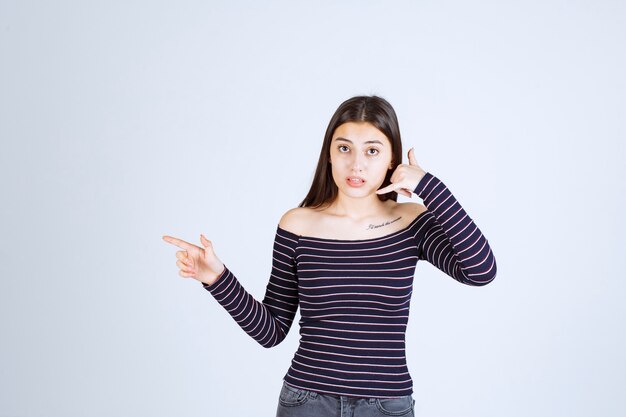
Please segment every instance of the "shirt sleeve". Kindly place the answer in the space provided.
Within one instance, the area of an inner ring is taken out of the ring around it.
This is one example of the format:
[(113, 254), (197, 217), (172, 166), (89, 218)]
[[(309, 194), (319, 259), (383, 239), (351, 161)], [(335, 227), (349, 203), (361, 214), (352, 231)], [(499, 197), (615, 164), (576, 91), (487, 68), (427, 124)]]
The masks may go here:
[(414, 191), (424, 202), (430, 214), (426, 214), (427, 218), (424, 226), (425, 232), (419, 233), (419, 258), (427, 261), (451, 277), (462, 283), (473, 286), (482, 286), (488, 284), (495, 278), (497, 269), (494, 255), (486, 238), (443, 182), (428, 171), (416, 187)]
[(202, 283), (203, 287), (212, 294), (219, 304), (223, 306), (226, 310), (245, 332), (265, 348), (276, 346), (284, 340), (293, 322), (299, 303), (296, 265), (295, 260), (295, 248), (297, 241), (294, 236), (278, 227), (276, 233), (273, 248), (273, 257), (271, 273), (262, 302), (257, 301), (241, 284), (232, 272), (225, 266), (224, 270), (215, 282), (210, 285)]

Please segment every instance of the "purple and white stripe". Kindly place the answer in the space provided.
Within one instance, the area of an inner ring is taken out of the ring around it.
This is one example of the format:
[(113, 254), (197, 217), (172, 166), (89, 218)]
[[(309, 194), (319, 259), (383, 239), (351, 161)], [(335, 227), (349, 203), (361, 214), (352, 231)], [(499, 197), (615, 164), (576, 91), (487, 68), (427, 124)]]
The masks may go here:
[(412, 380), (406, 363), (405, 340), (415, 268), (420, 259), (427, 261), (451, 277), (467, 285), (480, 286), (492, 281), (496, 274), (496, 261), (487, 240), (444, 184), (430, 173), (426, 173), (415, 190), (428, 208), (402, 230), (374, 239), (343, 240), (301, 236), (277, 227), (273, 251), (273, 266), (263, 302), (258, 302), (247, 292), (227, 267), (215, 284), (204, 286), (250, 336), (267, 349), (283, 341), (293, 322), (299, 304), (301, 309), (300, 342), (284, 379), (290, 385), (327, 394), (385, 398), (412, 394)]

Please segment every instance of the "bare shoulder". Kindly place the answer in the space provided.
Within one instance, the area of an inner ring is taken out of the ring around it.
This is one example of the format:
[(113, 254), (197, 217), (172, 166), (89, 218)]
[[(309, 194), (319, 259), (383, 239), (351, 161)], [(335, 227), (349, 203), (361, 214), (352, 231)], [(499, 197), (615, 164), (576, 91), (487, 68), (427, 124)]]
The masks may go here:
[[(323, 210), (315, 209), (307, 207), (297, 207), (286, 211), (279, 221), (279, 228), (300, 236), (316, 236), (323, 235), (319, 237), (338, 239), (366, 238), (370, 236), (368, 233), (361, 236), (354, 236), (354, 223), (335, 216), (325, 214)], [(404, 219), (397, 225), (405, 227), (427, 209), (424, 205), (411, 202), (400, 203), (392, 202), (388, 203), (388, 210), (387, 214), (382, 216), (380, 220), (385, 221), (384, 217), (393, 215), (393, 219), (399, 216)]]
[(422, 213), (428, 209), (422, 204), (410, 202), (406, 202), (404, 203), (399, 203), (398, 206), (401, 212), (405, 214), (408, 218), (414, 219)]
[(309, 224), (314, 214), (314, 210), (307, 207), (297, 207), (291, 209), (284, 213), (279, 222), (280, 228), (289, 232), (300, 235), (305, 234), (305, 228), (307, 224)]

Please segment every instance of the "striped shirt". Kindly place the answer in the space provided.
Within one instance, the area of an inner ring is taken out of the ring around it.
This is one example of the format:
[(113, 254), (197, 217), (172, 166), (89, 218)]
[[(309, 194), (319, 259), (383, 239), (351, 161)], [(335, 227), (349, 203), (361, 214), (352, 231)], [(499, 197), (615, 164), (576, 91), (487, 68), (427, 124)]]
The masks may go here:
[(493, 281), (496, 274), (496, 261), (487, 240), (442, 181), (427, 172), (414, 191), (424, 202), (426, 209), (401, 230), (381, 237), (356, 240), (342, 240), (298, 235), (277, 227), (273, 250), (273, 264), (264, 299), (261, 303), (251, 296), (227, 267), (212, 285), (202, 284), (228, 312), (244, 331), (263, 347), (270, 348), (282, 342), (290, 329), (299, 304), (301, 313), (299, 346), (283, 379), (288, 385), (327, 394), (361, 397), (389, 398), (413, 394), (412, 383), (405, 356), (405, 336), (415, 269), (418, 260), (425, 260), (462, 284), (481, 286)]

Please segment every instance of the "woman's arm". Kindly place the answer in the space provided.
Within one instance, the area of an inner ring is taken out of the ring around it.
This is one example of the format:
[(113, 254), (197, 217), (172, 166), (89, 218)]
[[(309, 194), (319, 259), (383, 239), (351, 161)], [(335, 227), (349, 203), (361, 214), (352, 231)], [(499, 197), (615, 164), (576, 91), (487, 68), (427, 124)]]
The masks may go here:
[(269, 348), (277, 345), (284, 340), (293, 322), (298, 306), (298, 294), (297, 277), (294, 257), (296, 241), (281, 230), (277, 229), (273, 247), (273, 260), (271, 273), (263, 301), (259, 302), (249, 293), (245, 289), (229, 269), (225, 266), (224, 270), (218, 279), (211, 285), (202, 284), (228, 312), (244, 331), (264, 347)]
[(427, 218), (425, 224), (416, 234), (420, 259), (426, 260), (448, 275), (460, 282), (468, 285), (479, 286), (488, 284), (495, 278), (497, 269), (495, 258), (487, 240), (473, 221), (468, 215), (443, 182), (431, 174), (427, 172), (418, 184), (414, 191), (424, 202), (428, 210), (432, 215), (426, 214)]

